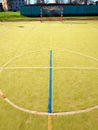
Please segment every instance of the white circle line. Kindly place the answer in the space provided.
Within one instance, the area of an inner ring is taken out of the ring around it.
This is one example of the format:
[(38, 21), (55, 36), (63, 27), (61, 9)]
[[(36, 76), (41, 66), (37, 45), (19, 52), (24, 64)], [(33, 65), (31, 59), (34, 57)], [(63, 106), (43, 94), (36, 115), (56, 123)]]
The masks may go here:
[[(18, 58), (27, 54), (31, 54), (35, 52), (47, 51), (46, 50), (46, 49), (42, 50), (39, 50), (35, 51), (27, 52), (23, 54), (16, 56), (9, 60), (4, 64), (3, 65), (0, 70), (1, 73), (3, 69), (14, 60)], [(92, 59), (93, 60), (98, 61), (98, 59), (94, 57), (84, 54), (83, 54), (79, 52), (67, 50), (61, 50), (63, 51), (59, 50), (53, 50), (55, 51), (66, 52), (78, 55), (88, 58)], [(47, 49), (48, 51), (50, 50), (48, 49)]]
[(1, 73), (5, 67), (13, 61), (18, 58), (25, 55), (34, 53), (35, 52), (46, 51), (44, 50), (39, 50), (35, 51), (27, 52), (26, 53), (16, 56), (7, 61), (5, 64), (3, 64), (0, 70)]
[[(58, 112), (54, 113), (40, 112), (34, 111), (27, 109), (21, 107), (17, 105), (12, 102), (7, 98), (4, 98), (4, 101), (5, 99), (7, 103), (8, 103), (15, 108), (16, 108), (24, 112), (26, 112), (32, 114), (40, 115), (44, 115), (48, 116), (49, 115), (53, 116), (68, 115), (78, 114), (91, 111), (97, 109), (98, 109), (98, 105), (92, 107), (82, 110), (73, 111), (65, 112)], [(27, 53), (26, 53), (16, 56), (9, 60), (4, 64), (3, 65), (0, 69), (0, 72), (2, 72), (6, 66), (12, 62), (14, 60), (26, 54), (28, 54), (36, 52), (47, 51), (45, 50), (38, 50), (40, 51), (35, 51)], [(89, 58), (93, 60), (98, 61), (98, 59), (94, 57), (83, 54), (79, 52), (67, 50), (62, 51), (58, 50), (55, 51), (66, 52), (76, 54)], [(3, 94), (1, 91), (0, 97), (1, 95), (2, 94)]]
[(84, 57), (89, 58), (93, 60), (98, 61), (98, 58), (93, 57), (85, 54), (83, 54), (79, 52), (67, 50), (64, 50), (60, 51), (62, 50), (58, 50), (56, 51), (62, 52), (66, 52), (79, 55)]
[(17, 105), (12, 102), (7, 98), (5, 98), (5, 101), (12, 106), (17, 109), (30, 114), (40, 115), (45, 116), (50, 116), (48, 115), (54, 116), (58, 116), (71, 115), (84, 113), (89, 112), (93, 110), (98, 109), (98, 105), (96, 106), (91, 107), (86, 109), (73, 111), (65, 112), (56, 112), (54, 113), (42, 112), (35, 111), (23, 108)]

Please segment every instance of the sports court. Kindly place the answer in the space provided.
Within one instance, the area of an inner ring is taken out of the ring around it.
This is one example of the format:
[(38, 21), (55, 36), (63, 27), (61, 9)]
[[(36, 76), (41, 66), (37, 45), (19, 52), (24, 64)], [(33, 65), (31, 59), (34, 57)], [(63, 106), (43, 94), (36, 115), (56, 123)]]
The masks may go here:
[(0, 115), (1, 119), (0, 125), (1, 129), (8, 130), (13, 130), (13, 126), (17, 130), (32, 130), (30, 129), (39, 130), (77, 130), (92, 129), (97, 130), (98, 126), (98, 88), (97, 90), (98, 82), (98, 20), (91, 20), (65, 21), (67, 20), (59, 22), (60, 21), (28, 22), (0, 22), (0, 94), (2, 98), (0, 98)]

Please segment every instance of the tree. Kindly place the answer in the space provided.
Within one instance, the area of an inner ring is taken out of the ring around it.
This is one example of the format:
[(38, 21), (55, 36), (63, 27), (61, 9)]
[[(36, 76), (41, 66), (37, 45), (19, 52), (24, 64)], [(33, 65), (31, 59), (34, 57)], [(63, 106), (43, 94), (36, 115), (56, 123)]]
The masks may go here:
[(7, 0), (2, 0), (2, 4), (3, 8), (4, 11), (8, 11), (8, 7)]
[(87, 2), (84, 2), (88, 0), (72, 0), (72, 2), (71, 0), (72, 4), (85, 4)]
[(2, 0), (2, 3), (4, 11), (7, 11), (12, 9), (12, 4), (13, 0)]

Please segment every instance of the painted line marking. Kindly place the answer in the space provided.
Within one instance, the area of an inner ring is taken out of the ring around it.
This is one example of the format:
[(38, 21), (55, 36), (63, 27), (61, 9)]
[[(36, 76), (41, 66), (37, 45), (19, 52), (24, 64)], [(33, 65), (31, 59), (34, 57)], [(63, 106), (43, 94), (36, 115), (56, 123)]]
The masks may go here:
[(55, 113), (41, 112), (35, 111), (23, 108), (17, 105), (12, 102), (7, 98), (5, 98), (5, 101), (12, 106), (17, 109), (27, 113), (32, 114), (44, 116), (58, 116), (71, 115), (84, 113), (89, 112), (93, 110), (98, 109), (98, 105), (82, 110), (80, 110), (65, 112), (59, 112)]
[[(28, 52), (23, 53), (25, 54), (21, 54), (12, 58), (9, 60), (4, 64), (3, 65), (1, 68), (0, 72), (2, 72), (8, 64), (9, 64), (13, 61), (16, 60), (16, 59), (28, 54), (33, 54), (31, 53), (38, 52), (45, 51), (47, 50), (45, 49), (41, 50), (34, 51)], [(80, 52), (68, 50), (55, 50), (53, 51), (64, 52), (75, 54), (78, 55), (91, 59), (95, 61), (98, 61), (98, 58), (93, 57), (85, 54), (80, 53)], [(48, 52), (50, 50), (48, 49), (47, 49)]]
[[(50, 50), (50, 66), (49, 79), (49, 91), (48, 104), (48, 113), (52, 113), (52, 50)], [(52, 130), (52, 116), (49, 115), (48, 118), (48, 130)]]
[[(6, 100), (5, 101), (13, 107), (21, 111), (31, 114), (39, 115), (43, 116), (59, 116), (70, 115), (79, 114), (92, 111), (93, 110), (98, 109), (98, 105), (88, 108), (87, 108), (83, 110), (79, 110), (66, 112), (59, 112), (55, 113), (41, 112), (35, 111), (23, 108), (17, 105), (12, 102), (7, 98), (6, 97), (2, 99)], [(3, 94), (4, 95), (2, 91), (0, 89), (0, 94), (1, 98)], [(49, 118), (50, 118), (51, 117), (49, 117)], [(49, 120), (49, 122), (50, 122), (50, 121)], [(51, 122), (52, 122), (52, 121), (51, 120)], [(50, 127), (50, 126), (49, 125), (49, 127)], [(51, 127), (52, 127), (52, 126), (51, 125)], [(50, 128), (50, 130), (51, 130), (51, 129)]]
[(48, 118), (48, 130), (52, 130), (52, 116), (49, 115)]
[[(16, 69), (51, 69), (49, 68), (56, 69), (67, 69), (80, 70), (98, 70), (98, 67), (62, 67), (64, 66), (60, 67), (25, 67), (19, 66), (21, 67), (5, 67), (3, 70), (9, 70), (13, 69), (11, 70)], [(0, 68), (1, 71), (2, 69), (3, 68)]]
[(49, 80), (49, 91), (48, 104), (48, 113), (52, 113), (52, 50), (50, 50), (50, 67)]
[[(57, 113), (53, 112), (55, 113), (41, 112), (35, 111), (24, 108), (17, 105), (12, 102), (7, 98), (5, 98), (5, 100), (8, 104), (17, 109), (24, 112), (31, 114), (39, 115), (44, 116), (61, 116), (68, 115), (79, 114), (88, 112), (92, 111), (96, 109), (98, 109), (98, 105), (83, 109), (79, 110), (77, 110), (66, 112), (62, 111), (64, 112), (55, 112)], [(0, 69), (0, 74), (6, 67), (6, 66), (16, 59), (25, 55), (28, 54), (34, 53), (35, 51), (31, 52), (26, 53), (16, 56), (9, 60), (4, 64), (2, 66)], [(83, 54), (79, 52), (67, 50), (63, 51), (65, 50), (62, 51), (58, 50), (55, 51), (66, 52), (71, 53), (86, 57), (87, 58), (89, 58), (95, 61), (98, 61), (98, 58), (93, 57), (88, 55)], [(37, 51), (36, 52), (44, 51), (43, 50), (39, 50)]]

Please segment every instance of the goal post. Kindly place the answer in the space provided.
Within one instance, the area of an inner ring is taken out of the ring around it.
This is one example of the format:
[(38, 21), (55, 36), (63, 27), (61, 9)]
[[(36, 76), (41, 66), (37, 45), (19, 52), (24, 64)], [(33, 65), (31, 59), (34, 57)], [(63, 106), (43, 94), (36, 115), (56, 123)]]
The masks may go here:
[(40, 18), (41, 22), (45, 20), (49, 20), (47, 21), (54, 20), (58, 20), (62, 21), (63, 19), (63, 6), (61, 5), (41, 5), (40, 10)]

